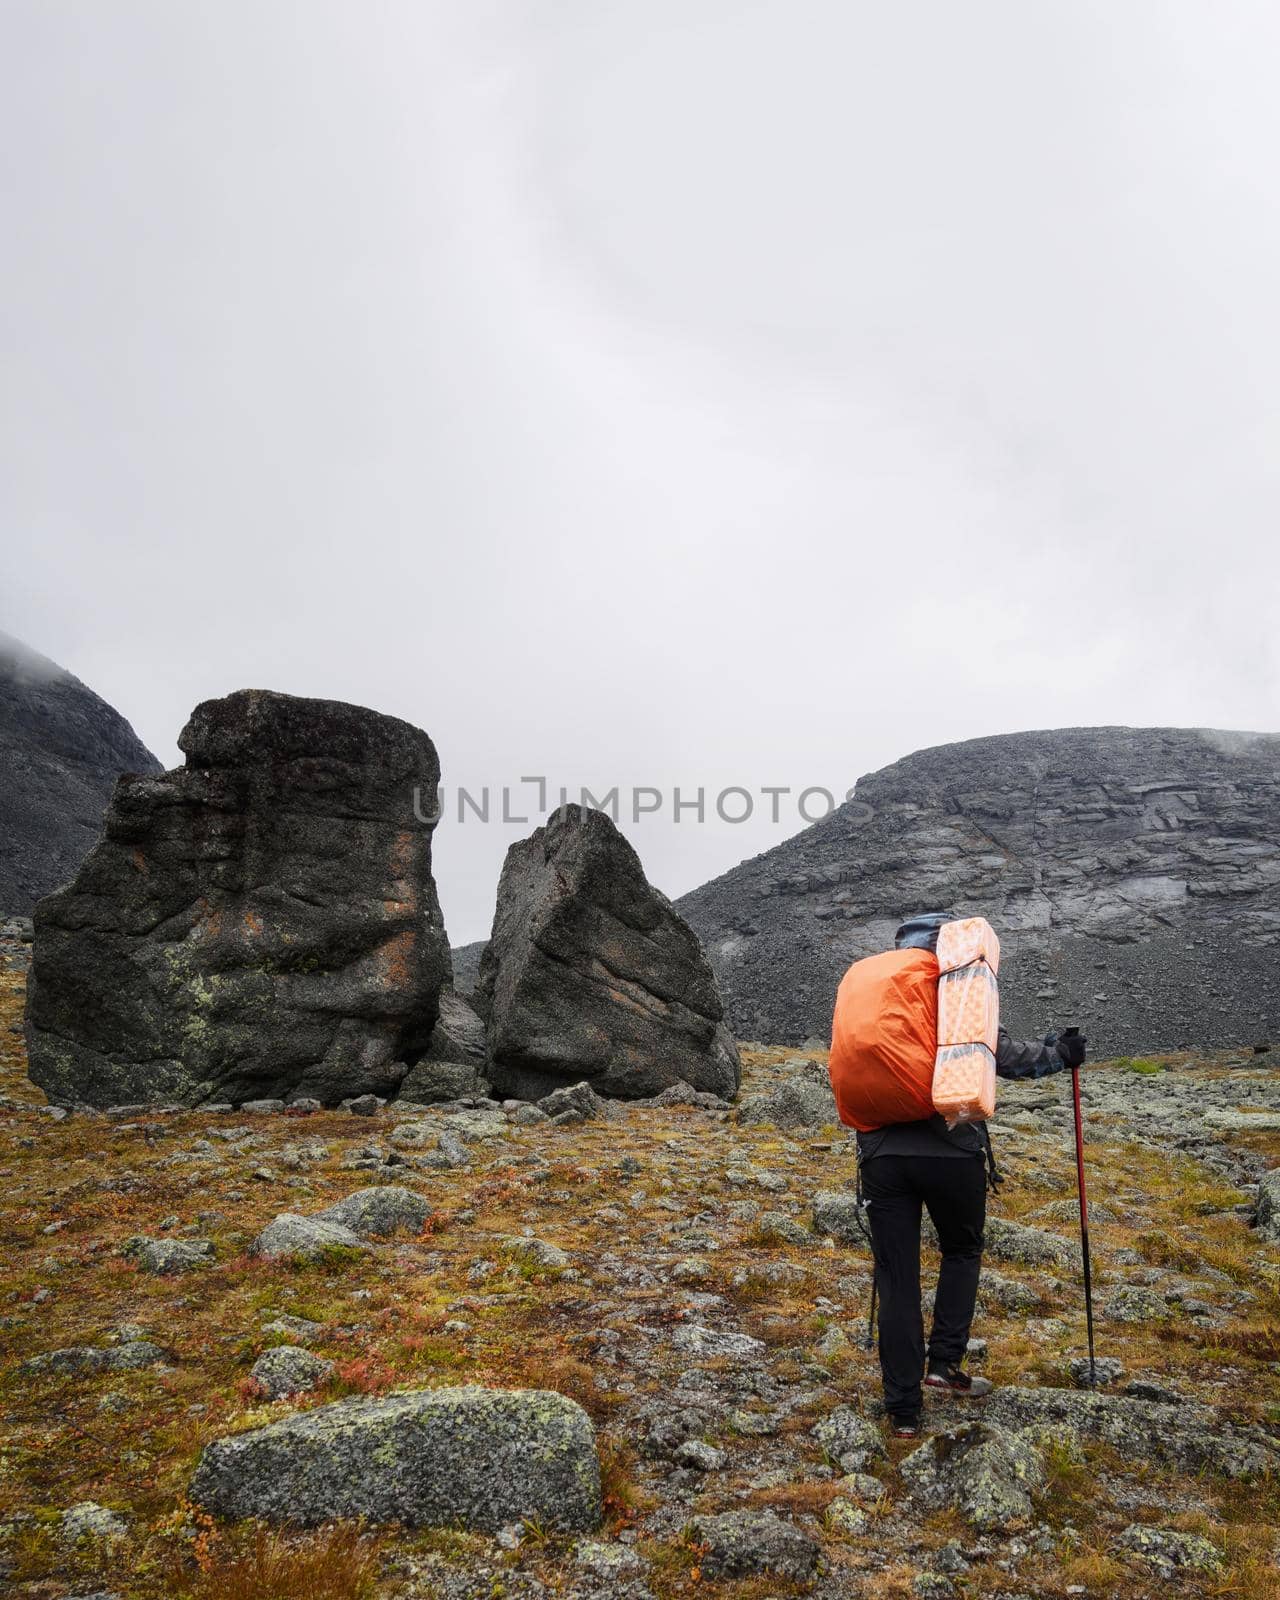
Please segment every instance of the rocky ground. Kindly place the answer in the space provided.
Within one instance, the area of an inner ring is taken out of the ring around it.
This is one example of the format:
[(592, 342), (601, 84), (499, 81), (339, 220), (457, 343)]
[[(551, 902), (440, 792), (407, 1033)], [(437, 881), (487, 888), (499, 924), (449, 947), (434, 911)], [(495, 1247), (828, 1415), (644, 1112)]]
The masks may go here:
[[(6, 1278), (0, 1292), (0, 1588), (12, 1596), (227, 1597), (537, 1597), (1087, 1595), (1275, 1595), (1280, 1509), (1280, 1247), (1280, 1192), (1264, 1182), (1263, 1225), (1254, 1226), (1260, 1178), (1280, 1160), (1280, 1077), (1271, 1054), (1105, 1062), (1086, 1076), (1099, 1353), (1111, 1382), (1100, 1396), (1073, 1387), (1085, 1347), (1067, 1082), (1004, 1086), (993, 1138), (1009, 1180), (993, 1207), (974, 1358), (999, 1387), (988, 1402), (930, 1404), (923, 1445), (885, 1441), (873, 1358), (863, 1347), (870, 1264), (852, 1218), (853, 1143), (832, 1125), (820, 1060), (791, 1051), (747, 1048), (741, 1104), (566, 1105), (508, 1113), (493, 1104), (291, 1114), (130, 1111), (55, 1116), (27, 1081), (20, 1028), (25, 947), (0, 938), (0, 1209)], [(603, 1521), (596, 1531), (564, 1534), (553, 1516), (472, 1532), (462, 1511), (449, 1527), (411, 1530), (332, 1523), (298, 1533), (212, 1517), (206, 1504), (259, 1504), (297, 1466), (295, 1434), (275, 1432), (265, 1480), (245, 1432), (287, 1417), (314, 1431), (337, 1400), (466, 1385), (553, 1390), (579, 1403), (593, 1423), (602, 1472)]]

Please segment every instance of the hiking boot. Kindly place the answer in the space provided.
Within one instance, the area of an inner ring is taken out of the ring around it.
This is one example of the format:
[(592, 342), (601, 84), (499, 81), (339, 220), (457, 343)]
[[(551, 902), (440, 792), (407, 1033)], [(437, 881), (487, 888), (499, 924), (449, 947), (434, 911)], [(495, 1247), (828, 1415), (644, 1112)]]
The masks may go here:
[(969, 1398), (981, 1397), (990, 1393), (993, 1386), (990, 1380), (982, 1377), (972, 1377), (958, 1365), (939, 1364), (930, 1364), (924, 1383), (927, 1387), (944, 1390)]
[(891, 1415), (890, 1420), (892, 1434), (896, 1438), (911, 1439), (919, 1436), (920, 1428), (920, 1417), (918, 1413)]

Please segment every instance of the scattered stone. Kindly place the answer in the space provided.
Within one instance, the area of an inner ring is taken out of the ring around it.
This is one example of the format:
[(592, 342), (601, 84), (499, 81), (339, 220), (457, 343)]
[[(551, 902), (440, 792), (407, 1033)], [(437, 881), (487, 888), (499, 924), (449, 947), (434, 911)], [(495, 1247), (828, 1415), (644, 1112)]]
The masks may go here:
[(690, 1323), (679, 1326), (672, 1335), (672, 1343), (675, 1348), (689, 1355), (711, 1359), (725, 1360), (734, 1363), (752, 1363), (762, 1359), (766, 1350), (764, 1342), (749, 1335), (712, 1329), (703, 1325)]
[(533, 1269), (561, 1271), (570, 1266), (570, 1257), (564, 1250), (548, 1241), (537, 1238), (515, 1235), (501, 1239), (501, 1248), (507, 1253)]
[(753, 1096), (743, 1101), (737, 1119), (744, 1125), (770, 1124), (785, 1129), (825, 1127), (839, 1123), (834, 1097), (824, 1071), (821, 1081), (815, 1077), (790, 1077), (770, 1093)]
[(1113, 1541), (1116, 1549), (1135, 1558), (1165, 1580), (1172, 1580), (1187, 1572), (1211, 1572), (1222, 1568), (1222, 1557), (1217, 1548), (1202, 1536), (1178, 1531), (1132, 1524)]
[(783, 1212), (769, 1210), (761, 1213), (755, 1225), (760, 1238), (765, 1241), (802, 1246), (812, 1246), (815, 1242), (815, 1237), (812, 1233)]
[(1265, 1238), (1280, 1244), (1280, 1165), (1265, 1173), (1259, 1183), (1255, 1217), (1257, 1230)]
[(985, 1422), (974, 1422), (933, 1437), (905, 1458), (899, 1468), (915, 1497), (930, 1508), (953, 1507), (982, 1531), (1002, 1531), (1031, 1517), (1031, 1495), (1046, 1483), (1045, 1465), (1037, 1449), (1020, 1435)]
[(306, 1350), (287, 1345), (270, 1348), (258, 1358), (251, 1370), (250, 1375), (269, 1401), (312, 1390), (330, 1374), (334, 1364)]
[(887, 1459), (887, 1452), (879, 1427), (849, 1406), (839, 1406), (815, 1425), (812, 1431), (813, 1437), (831, 1459), (837, 1463), (844, 1474), (862, 1473), (874, 1462)]
[(93, 1501), (84, 1501), (63, 1511), (60, 1524), (62, 1538), (69, 1543), (77, 1543), (83, 1539), (113, 1543), (123, 1538), (128, 1531), (126, 1522), (120, 1515)]
[(370, 1248), (353, 1230), (339, 1223), (320, 1217), (306, 1217), (291, 1213), (285, 1213), (278, 1216), (259, 1233), (250, 1246), (250, 1255), (257, 1258), (317, 1261), (329, 1255), (348, 1250), (364, 1251)]
[(122, 1248), (123, 1255), (136, 1262), (142, 1270), (159, 1275), (179, 1275), (210, 1264), (215, 1258), (214, 1246), (209, 1240), (196, 1240), (157, 1239), (139, 1235), (128, 1239)]
[(817, 1542), (795, 1524), (769, 1511), (733, 1511), (720, 1514), (694, 1517), (691, 1526), (694, 1539), (706, 1549), (701, 1564), (704, 1575), (711, 1578), (734, 1578), (768, 1574), (796, 1582), (806, 1581), (816, 1569), (819, 1553)]
[[(1125, 1368), (1119, 1359), (1110, 1357), (1099, 1357), (1093, 1364), (1093, 1376), (1098, 1387), (1109, 1387), (1117, 1384), (1125, 1377)], [(1079, 1388), (1089, 1388), (1091, 1384), (1091, 1366), (1088, 1356), (1072, 1358), (1069, 1364), (1069, 1372), (1073, 1382)]]
[(986, 1253), (995, 1259), (1026, 1265), (1055, 1266), (1065, 1270), (1075, 1270), (1079, 1262), (1078, 1246), (1052, 1233), (996, 1216), (988, 1216), (985, 1225)]
[(827, 1191), (815, 1194), (813, 1200), (813, 1213), (814, 1225), (817, 1232), (834, 1238), (842, 1244), (870, 1249), (865, 1219), (861, 1217), (855, 1194), (847, 1191), (832, 1192)]
[(1280, 1466), (1280, 1452), (1261, 1430), (1236, 1428), (1223, 1421), (1211, 1407), (1190, 1403), (1170, 1405), (1125, 1396), (1070, 1389), (1010, 1387), (998, 1387), (984, 1403), (984, 1415), (992, 1422), (1020, 1431), (1043, 1423), (1063, 1423), (1082, 1436), (1100, 1439), (1114, 1447), (1125, 1460), (1159, 1462), (1195, 1472), (1206, 1469), (1234, 1478), (1264, 1475)]
[(1101, 1306), (1102, 1315), (1112, 1321), (1131, 1324), (1168, 1319), (1171, 1307), (1165, 1299), (1150, 1289), (1140, 1285), (1125, 1285), (1118, 1288)]
[(598, 1093), (629, 1099), (657, 1094), (679, 1080), (722, 1097), (735, 1095), (741, 1075), (737, 1047), (724, 1023), (720, 993), (698, 939), (665, 897), (649, 886), (634, 850), (604, 812), (571, 804), (557, 809), (545, 825), (509, 850), (500, 880), (492, 935), (481, 957), (475, 1004), (486, 1020), (490, 1074), (499, 1094), (539, 1100), (556, 1087), (586, 1079)]
[(146, 1339), (130, 1339), (108, 1347), (70, 1347), (36, 1355), (23, 1362), (20, 1371), (27, 1373), (52, 1372), (73, 1375), (140, 1370), (169, 1360), (168, 1352)]
[(304, 1345), (312, 1342), (323, 1335), (325, 1331), (323, 1324), (307, 1319), (287, 1314), (279, 1314), (263, 1326), (261, 1331), (265, 1335), (278, 1335)]
[(316, 1219), (339, 1224), (364, 1239), (388, 1237), (398, 1232), (418, 1233), (432, 1213), (432, 1208), (421, 1195), (405, 1187), (392, 1185), (365, 1188), (355, 1192), (317, 1214)]
[(576, 1567), (591, 1577), (609, 1582), (629, 1578), (642, 1570), (643, 1564), (636, 1551), (626, 1544), (594, 1541), (579, 1541), (574, 1549), (573, 1558)]
[(670, 1275), (673, 1281), (679, 1283), (698, 1283), (705, 1280), (710, 1270), (710, 1264), (705, 1258), (690, 1256), (679, 1261), (672, 1267)]
[(871, 1524), (871, 1520), (866, 1510), (853, 1504), (849, 1500), (838, 1498), (831, 1501), (826, 1510), (825, 1521), (828, 1529), (838, 1537), (861, 1537), (867, 1533)]
[(243, 1113), (258, 1114), (268, 1114), (282, 1112), (285, 1107), (285, 1100), (278, 1098), (262, 1098), (243, 1101), (239, 1108)]
[(191, 1485), (192, 1498), (219, 1515), (312, 1527), (333, 1518), (361, 1518), (374, 1525), (451, 1526), (490, 1533), (526, 1519), (576, 1532), (596, 1528), (602, 1513), (599, 1465), (591, 1421), (577, 1403), (550, 1391), (490, 1390), (472, 1386), (421, 1391), (382, 1398), (360, 1397), (297, 1413), (278, 1422), (213, 1442), (205, 1448)]
[(678, 1445), (674, 1453), (675, 1460), (681, 1464), (703, 1472), (720, 1471), (725, 1467), (728, 1458), (726, 1452), (701, 1439), (687, 1439)]
[(343, 1107), (352, 1114), (363, 1117), (374, 1117), (385, 1102), (377, 1096), (371, 1093), (367, 1093), (362, 1095), (347, 1099), (342, 1102)]
[(606, 1114), (606, 1104), (586, 1080), (574, 1084), (561, 1087), (542, 1097), (537, 1103), (538, 1108), (549, 1118), (560, 1123), (591, 1120)]

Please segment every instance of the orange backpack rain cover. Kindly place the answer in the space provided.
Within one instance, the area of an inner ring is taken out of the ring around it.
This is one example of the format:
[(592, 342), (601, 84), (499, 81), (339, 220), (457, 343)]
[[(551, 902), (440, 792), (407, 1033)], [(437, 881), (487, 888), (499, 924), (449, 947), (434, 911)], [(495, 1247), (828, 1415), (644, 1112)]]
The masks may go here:
[(835, 1005), (829, 1066), (831, 1082), (841, 1120), (862, 1132), (871, 1132), (888, 1125), (924, 1119), (934, 1114), (932, 1091), (936, 1049), (939, 963), (934, 953), (912, 948), (883, 952), (852, 964), (840, 984)]

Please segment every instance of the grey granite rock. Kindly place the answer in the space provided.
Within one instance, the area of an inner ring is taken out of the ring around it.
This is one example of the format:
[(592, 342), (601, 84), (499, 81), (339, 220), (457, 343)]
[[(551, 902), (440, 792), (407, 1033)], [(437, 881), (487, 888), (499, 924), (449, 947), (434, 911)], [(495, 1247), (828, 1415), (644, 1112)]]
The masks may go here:
[(29, 1373), (51, 1372), (68, 1375), (88, 1375), (104, 1372), (134, 1371), (162, 1363), (169, 1359), (168, 1352), (149, 1340), (138, 1338), (103, 1347), (90, 1346), (65, 1348), (36, 1355), (23, 1362), (20, 1370)]
[(389, 1237), (397, 1232), (418, 1233), (432, 1213), (432, 1207), (421, 1195), (403, 1186), (388, 1185), (370, 1187), (356, 1191), (317, 1214), (312, 1220), (338, 1224), (364, 1239)]
[(205, 1447), (191, 1485), (191, 1497), (219, 1515), (312, 1526), (333, 1518), (362, 1518), (375, 1525), (450, 1526), (493, 1533), (512, 1522), (530, 1519), (570, 1531), (590, 1531), (599, 1524), (602, 1509), (599, 1465), (591, 1421), (576, 1403), (553, 1392), (466, 1387), (429, 1390), (380, 1398), (356, 1398), (302, 1412), (272, 1424), (216, 1441)]
[(974, 1422), (934, 1436), (901, 1461), (900, 1470), (914, 1497), (930, 1508), (956, 1507), (979, 1530), (1003, 1530), (1030, 1518), (1032, 1510), (1031, 1495), (1046, 1483), (1044, 1463), (1035, 1446), (1018, 1434), (986, 1422)]
[(352, 1230), (340, 1223), (321, 1217), (306, 1217), (291, 1213), (282, 1213), (257, 1235), (250, 1247), (250, 1256), (272, 1259), (319, 1260), (327, 1255), (347, 1250), (365, 1251), (370, 1247)]
[(1118, 1395), (1063, 1389), (1037, 1389), (999, 1386), (984, 1404), (984, 1415), (994, 1423), (1020, 1430), (1047, 1423), (1062, 1423), (1082, 1437), (1102, 1440), (1131, 1460), (1149, 1460), (1193, 1471), (1204, 1469), (1234, 1478), (1266, 1474), (1280, 1466), (1280, 1452), (1260, 1430), (1236, 1428), (1222, 1419), (1211, 1407), (1197, 1404), (1166, 1404)]
[(312, 1390), (327, 1377), (333, 1369), (333, 1363), (307, 1350), (282, 1344), (265, 1351), (253, 1365), (250, 1375), (268, 1400), (273, 1400)]
[(794, 1523), (768, 1511), (743, 1510), (694, 1517), (691, 1524), (692, 1537), (706, 1549), (700, 1566), (708, 1578), (738, 1578), (767, 1574), (800, 1583), (813, 1576), (819, 1557), (819, 1547), (813, 1538)]
[(180, 1275), (211, 1264), (216, 1256), (211, 1241), (195, 1239), (152, 1238), (140, 1235), (127, 1240), (121, 1251), (125, 1256), (135, 1261), (142, 1270), (159, 1275)]

